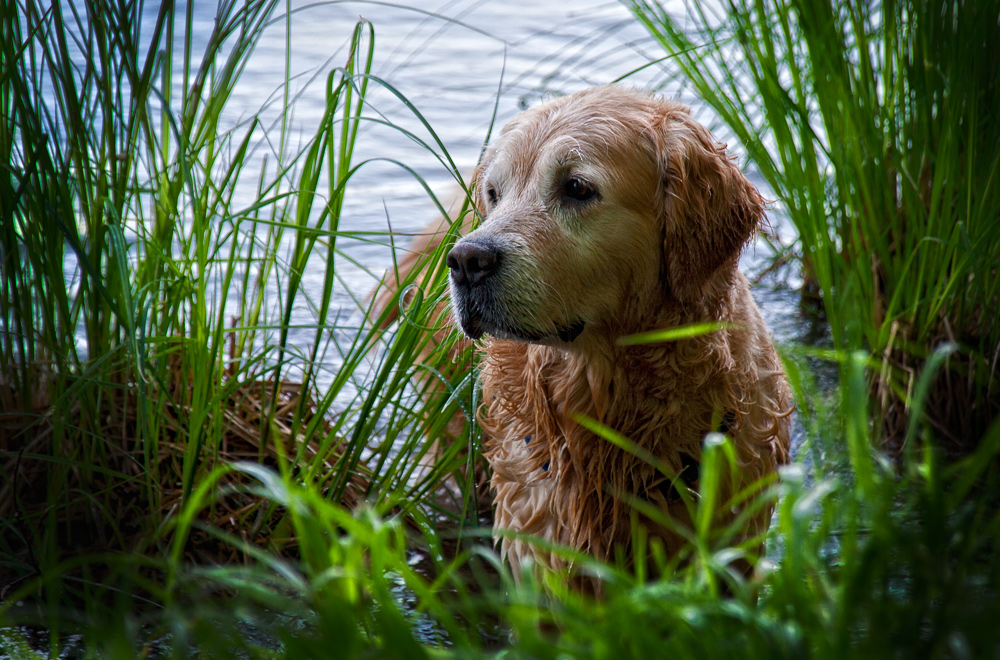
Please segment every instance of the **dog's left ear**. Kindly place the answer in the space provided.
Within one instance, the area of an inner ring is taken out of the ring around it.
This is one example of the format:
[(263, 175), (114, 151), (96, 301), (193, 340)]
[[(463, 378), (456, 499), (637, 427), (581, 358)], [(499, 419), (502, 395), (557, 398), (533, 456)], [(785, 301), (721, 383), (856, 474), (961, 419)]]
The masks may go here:
[(483, 202), (482, 179), (484, 175), (487, 163), (484, 159), (477, 166), (474, 171), (469, 184), (469, 190), (471, 194), (472, 205), (481, 218), (485, 217), (486, 209)]
[(735, 264), (744, 245), (750, 241), (764, 220), (765, 201), (727, 153), (724, 145), (715, 141), (709, 131), (691, 117), (687, 107), (670, 103), (653, 126), (653, 143), (663, 188), (662, 210), (664, 221), (664, 283), (670, 295), (683, 303), (696, 302), (702, 298), (711, 279), (724, 265)]

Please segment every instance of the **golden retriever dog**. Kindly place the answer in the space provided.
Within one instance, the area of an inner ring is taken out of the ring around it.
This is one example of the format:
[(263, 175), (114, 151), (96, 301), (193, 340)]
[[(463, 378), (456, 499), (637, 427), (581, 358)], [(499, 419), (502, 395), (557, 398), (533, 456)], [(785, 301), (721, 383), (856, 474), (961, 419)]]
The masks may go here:
[[(732, 439), (738, 466), (720, 492), (721, 501), (772, 472), (788, 458), (791, 397), (781, 364), (745, 279), (736, 266), (739, 254), (764, 221), (765, 201), (727, 153), (682, 104), (617, 86), (604, 86), (553, 100), (514, 117), (489, 147), (474, 176), (474, 202), (482, 223), (456, 243), (447, 256), (454, 319), (468, 338), (482, 341), (481, 380), (484, 404), (479, 413), (494, 490), (495, 528), (502, 552), (517, 573), (530, 563), (563, 566), (557, 555), (521, 536), (531, 535), (606, 559), (631, 542), (634, 518), (674, 553), (684, 544), (673, 525), (640, 512), (650, 505), (682, 527), (692, 524), (677, 489), (697, 489), (702, 444), (708, 432), (721, 431)], [(745, 513), (726, 507), (715, 520), (720, 524), (742, 520), (739, 540), (763, 539), (772, 510), (767, 505)], [(637, 343), (622, 339), (642, 333), (708, 323), (721, 329), (672, 342)], [(639, 450), (627, 451), (587, 429), (580, 418), (594, 419), (628, 438)]]

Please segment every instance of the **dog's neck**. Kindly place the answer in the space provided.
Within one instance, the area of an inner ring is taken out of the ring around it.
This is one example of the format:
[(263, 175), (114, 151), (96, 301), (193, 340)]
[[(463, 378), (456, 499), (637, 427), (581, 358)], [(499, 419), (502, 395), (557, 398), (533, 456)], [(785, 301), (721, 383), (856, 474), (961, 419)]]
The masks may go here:
[[(541, 408), (563, 428), (574, 425), (573, 417), (583, 415), (625, 430), (639, 423), (658, 405), (676, 405), (713, 377), (711, 372), (691, 373), (688, 364), (713, 365), (723, 371), (731, 366), (731, 357), (726, 350), (727, 342), (713, 341), (707, 334), (666, 342), (631, 344), (622, 339), (636, 334), (728, 320), (733, 308), (733, 293), (747, 286), (734, 267), (731, 273), (718, 278), (701, 300), (682, 303), (666, 293), (659, 293), (648, 300), (634, 299), (632, 304), (642, 308), (643, 314), (633, 309), (606, 322), (593, 324), (572, 343), (553, 346), (494, 340), (488, 345), (483, 384), (488, 391), (491, 371), (510, 364), (524, 364), (523, 373), (505, 375), (497, 381), (521, 383), (516, 389), (489, 394), (505, 399), (523, 414), (540, 418)], [(635, 319), (633, 326), (625, 327), (619, 319)], [(551, 382), (562, 383), (562, 388), (549, 387)], [(514, 353), (520, 358), (510, 359)]]
[[(664, 304), (649, 315), (646, 326), (622, 329), (602, 341), (599, 327), (568, 346), (549, 346), (497, 339), (489, 342), (481, 369), (485, 411), (479, 418), (486, 435), (486, 455), (494, 471), (493, 484), (499, 500), (497, 526), (512, 527), (588, 550), (600, 556), (627, 537), (625, 498), (608, 495), (619, 492), (644, 497), (664, 483), (665, 477), (642, 458), (600, 438), (588, 429), (582, 417), (601, 422), (640, 447), (675, 475), (685, 471), (685, 458), (699, 457), (702, 438), (710, 430), (715, 410), (731, 406), (722, 374), (732, 366), (727, 343), (704, 335), (667, 343), (622, 345), (619, 336), (725, 319), (726, 302), (722, 299), (699, 305)], [(510, 511), (520, 511), (534, 484), (547, 483), (545, 492), (569, 507), (560, 518), (565, 533), (532, 527), (512, 518)]]
[[(505, 340), (490, 341), (480, 369), (485, 406), (479, 420), (486, 435), (486, 456), (493, 469), (492, 484), (497, 494), (497, 526), (529, 533), (605, 556), (611, 547), (628, 541), (628, 498), (650, 501), (670, 509), (672, 517), (683, 521), (686, 509), (671, 496), (673, 485), (665, 475), (697, 480), (697, 465), (705, 433), (725, 427), (735, 438), (740, 465), (759, 466), (774, 459), (787, 444), (788, 397), (770, 387), (763, 407), (752, 393), (764, 377), (774, 383), (776, 357), (757, 360), (732, 355), (738, 334), (751, 330), (735, 327), (670, 342), (623, 345), (618, 337), (699, 323), (738, 320), (750, 323), (752, 299), (745, 279), (736, 273), (723, 293), (686, 306), (664, 299), (639, 328), (620, 328), (603, 342), (590, 333), (568, 346), (555, 347)], [(593, 433), (581, 416), (601, 422), (642, 451), (628, 450)], [(750, 482), (763, 474), (749, 468), (742, 473)], [(516, 555), (524, 549), (505, 540), (503, 547)], [(777, 455), (771, 444), (779, 436), (782, 440)], [(551, 523), (553, 510), (559, 524)]]
[[(629, 337), (699, 325), (725, 322), (731, 318), (734, 303), (733, 293), (747, 286), (745, 280), (733, 264), (725, 272), (717, 274), (705, 288), (704, 295), (696, 300), (680, 301), (667, 289), (653, 290), (642, 296), (635, 296), (625, 302), (628, 307), (609, 315), (608, 319), (593, 323), (574, 343), (553, 348), (582, 361), (583, 365), (608, 371), (610, 367), (627, 362), (642, 368), (644, 359), (651, 353), (659, 355), (671, 350), (662, 341), (653, 343), (654, 351), (642, 351), (639, 337), (630, 342)], [(655, 371), (655, 365), (649, 364), (649, 368)]]

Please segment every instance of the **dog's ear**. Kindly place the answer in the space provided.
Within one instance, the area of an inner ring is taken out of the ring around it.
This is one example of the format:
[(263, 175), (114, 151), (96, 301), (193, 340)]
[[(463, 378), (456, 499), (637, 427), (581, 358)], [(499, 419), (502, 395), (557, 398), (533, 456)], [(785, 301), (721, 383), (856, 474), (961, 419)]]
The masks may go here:
[(486, 160), (482, 160), (476, 167), (473, 173), (468, 189), (471, 196), (471, 201), (476, 217), (473, 221), (474, 226), (477, 226), (485, 217), (487, 209), (484, 200), (485, 191), (482, 190), (483, 178), (487, 165)]
[(765, 201), (726, 152), (725, 145), (716, 142), (708, 130), (692, 118), (687, 108), (679, 104), (668, 104), (653, 126), (653, 141), (663, 189), (662, 208), (664, 220), (664, 283), (672, 296), (683, 303), (696, 302), (702, 298), (711, 279), (722, 266), (737, 262), (741, 250), (764, 221)]

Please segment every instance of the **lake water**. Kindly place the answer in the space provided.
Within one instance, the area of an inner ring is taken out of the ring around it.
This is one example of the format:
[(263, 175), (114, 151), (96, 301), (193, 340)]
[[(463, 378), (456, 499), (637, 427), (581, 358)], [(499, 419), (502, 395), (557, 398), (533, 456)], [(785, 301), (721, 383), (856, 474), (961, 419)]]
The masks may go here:
[[(500, 0), (440, 0), (404, 3), (347, 1), (313, 2), (293, 0), (289, 14), (279, 13), (262, 35), (224, 111), (222, 124), (237, 127), (256, 115), (267, 129), (267, 138), (258, 141), (251, 158), (274, 163), (284, 91), (287, 43), (292, 148), (312, 137), (326, 109), (326, 75), (347, 60), (353, 28), (362, 17), (375, 27), (374, 75), (407, 99), (435, 132), (460, 172), (467, 176), (475, 166), (492, 122), (495, 131), (519, 111), (548, 98), (625, 78), (626, 84), (655, 89), (690, 105), (696, 117), (726, 139), (711, 112), (673, 80), (662, 59), (663, 51), (622, 5), (606, 0), (507, 2)], [(343, 232), (385, 232), (377, 240), (340, 237), (334, 305), (336, 321), (328, 330), (338, 344), (348, 346), (363, 318), (358, 305), (375, 288), (382, 273), (393, 264), (388, 229), (399, 247), (439, 215), (416, 177), (388, 160), (400, 161), (415, 171), (445, 202), (456, 199), (459, 188), (451, 171), (439, 161), (442, 149), (429, 150), (389, 126), (363, 123), (355, 150), (355, 164), (365, 160), (348, 186), (340, 227)], [(787, 268), (764, 279), (754, 293), (777, 340), (813, 342), (824, 333), (822, 325), (800, 311), (796, 274)], [(374, 81), (369, 86), (367, 117), (383, 119), (432, 143), (434, 139), (414, 113), (389, 89)], [(315, 308), (303, 298), (293, 310), (289, 340), (294, 352), (307, 353), (316, 336)], [(199, 52), (213, 27), (217, 3), (193, 2), (195, 54)], [(761, 240), (742, 257), (742, 267), (751, 277), (767, 268), (772, 250)], [(317, 382), (322, 390), (332, 381), (340, 366), (338, 349), (323, 353)], [(319, 263), (303, 275), (304, 298), (320, 299), (325, 267)], [(786, 245), (795, 239), (793, 227), (779, 212), (769, 213), (774, 231)], [(282, 317), (279, 283), (271, 281), (267, 293), (271, 321)], [(355, 391), (348, 385), (334, 407), (346, 406)], [(67, 273), (75, 279), (76, 266), (73, 251), (67, 251)], [(256, 182), (247, 177), (245, 199), (250, 204)], [(230, 297), (223, 304), (235, 316), (238, 302)], [(176, 66), (174, 89), (184, 83)], [(684, 0), (676, 0), (675, 12), (684, 12)], [(284, 374), (297, 377), (295, 361)], [(747, 175), (763, 188), (752, 167)], [(253, 162), (245, 168), (249, 174), (260, 168)], [(156, 11), (150, 10), (143, 20), (153, 21)], [(261, 341), (276, 343), (275, 332)], [(729, 144), (732, 151), (741, 154), (739, 144)]]
[[(604, 0), (585, 0), (571, 5), (550, 0), (525, 2), (459, 0), (400, 4), (364, 2), (292, 3), (290, 63), (294, 121), (303, 140), (312, 135), (325, 110), (325, 74), (346, 61), (352, 29), (361, 16), (373, 24), (375, 32), (374, 75), (393, 87), (415, 107), (434, 130), (462, 174), (473, 171), (495, 115), (496, 129), (521, 110), (545, 98), (614, 80), (658, 57), (656, 48), (622, 5)], [(349, 184), (340, 225), (342, 231), (394, 231), (398, 247), (436, 218), (438, 212), (419, 181), (398, 166), (378, 159), (399, 160), (415, 170), (445, 202), (456, 200), (460, 189), (450, 171), (438, 160), (441, 155), (415, 143), (395, 129), (370, 123), (361, 125), (354, 161), (368, 160)], [(265, 125), (277, 117), (282, 93), (286, 39), (284, 20), (266, 31), (242, 76), (228, 108), (233, 124), (259, 111), (266, 98), (271, 106), (262, 113)], [(338, 247), (351, 257), (338, 262), (339, 287), (333, 299), (342, 312), (333, 336), (346, 343), (360, 320), (355, 299), (366, 295), (393, 261), (387, 237), (376, 241), (339, 238)], [(433, 144), (433, 138), (417, 117), (388, 89), (373, 81), (369, 88), (369, 116), (382, 117)], [(289, 340), (303, 348), (314, 340), (314, 313), (304, 304), (296, 308)], [(302, 286), (321, 292), (324, 268), (318, 267), (307, 272)], [(332, 351), (324, 364), (319, 385), (332, 378), (340, 364)], [(635, 84), (654, 85), (663, 72), (650, 67)], [(201, 21), (209, 28), (214, 8), (204, 6)]]
[[(302, 140), (310, 137), (325, 109), (325, 74), (346, 60), (351, 31), (361, 16), (373, 24), (376, 37), (374, 75), (392, 85), (415, 106), (438, 135), (462, 173), (473, 171), (495, 112), (497, 129), (517, 112), (551, 96), (617, 80), (641, 68), (625, 82), (658, 89), (689, 104), (704, 123), (713, 125), (712, 114), (670, 80), (665, 65), (646, 66), (664, 54), (622, 5), (604, 0), (515, 2), (458, 0), (402, 4), (363, 2), (293, 3), (291, 22), (291, 61), (294, 124)], [(438, 216), (419, 181), (398, 166), (379, 161), (363, 165), (348, 188), (340, 229), (349, 231), (395, 231), (400, 245)], [(284, 76), (285, 25), (282, 19), (266, 32), (237, 87), (229, 108), (231, 122), (238, 122), (271, 103), (261, 116), (266, 120), (277, 116)], [(344, 238), (338, 244), (356, 263), (342, 258), (337, 268), (342, 287), (335, 294), (345, 329), (335, 332), (345, 341), (360, 320), (355, 298), (371, 291), (381, 273), (393, 263), (387, 239), (375, 242)], [(361, 129), (355, 161), (385, 158), (401, 161), (416, 170), (443, 199), (454, 199), (458, 188), (450, 172), (437, 160), (437, 155), (390, 128), (368, 124)], [(805, 339), (816, 330), (799, 314), (798, 295), (788, 289), (788, 272), (774, 286), (758, 287), (756, 294), (777, 339), (784, 341)], [(380, 115), (430, 141), (429, 132), (390, 91), (373, 83), (369, 98), (372, 116)], [(744, 255), (744, 271), (760, 272), (771, 250), (761, 244)], [(792, 228), (779, 214), (771, 213), (771, 223), (786, 244), (795, 236)], [(292, 330), (289, 340), (304, 349), (314, 338), (313, 329)], [(304, 304), (296, 311), (293, 325), (315, 324), (313, 313)], [(318, 293), (322, 283), (322, 268), (303, 282)], [(207, 30), (215, 7), (199, 6)], [(323, 365), (329, 379), (339, 365), (334, 357)]]

